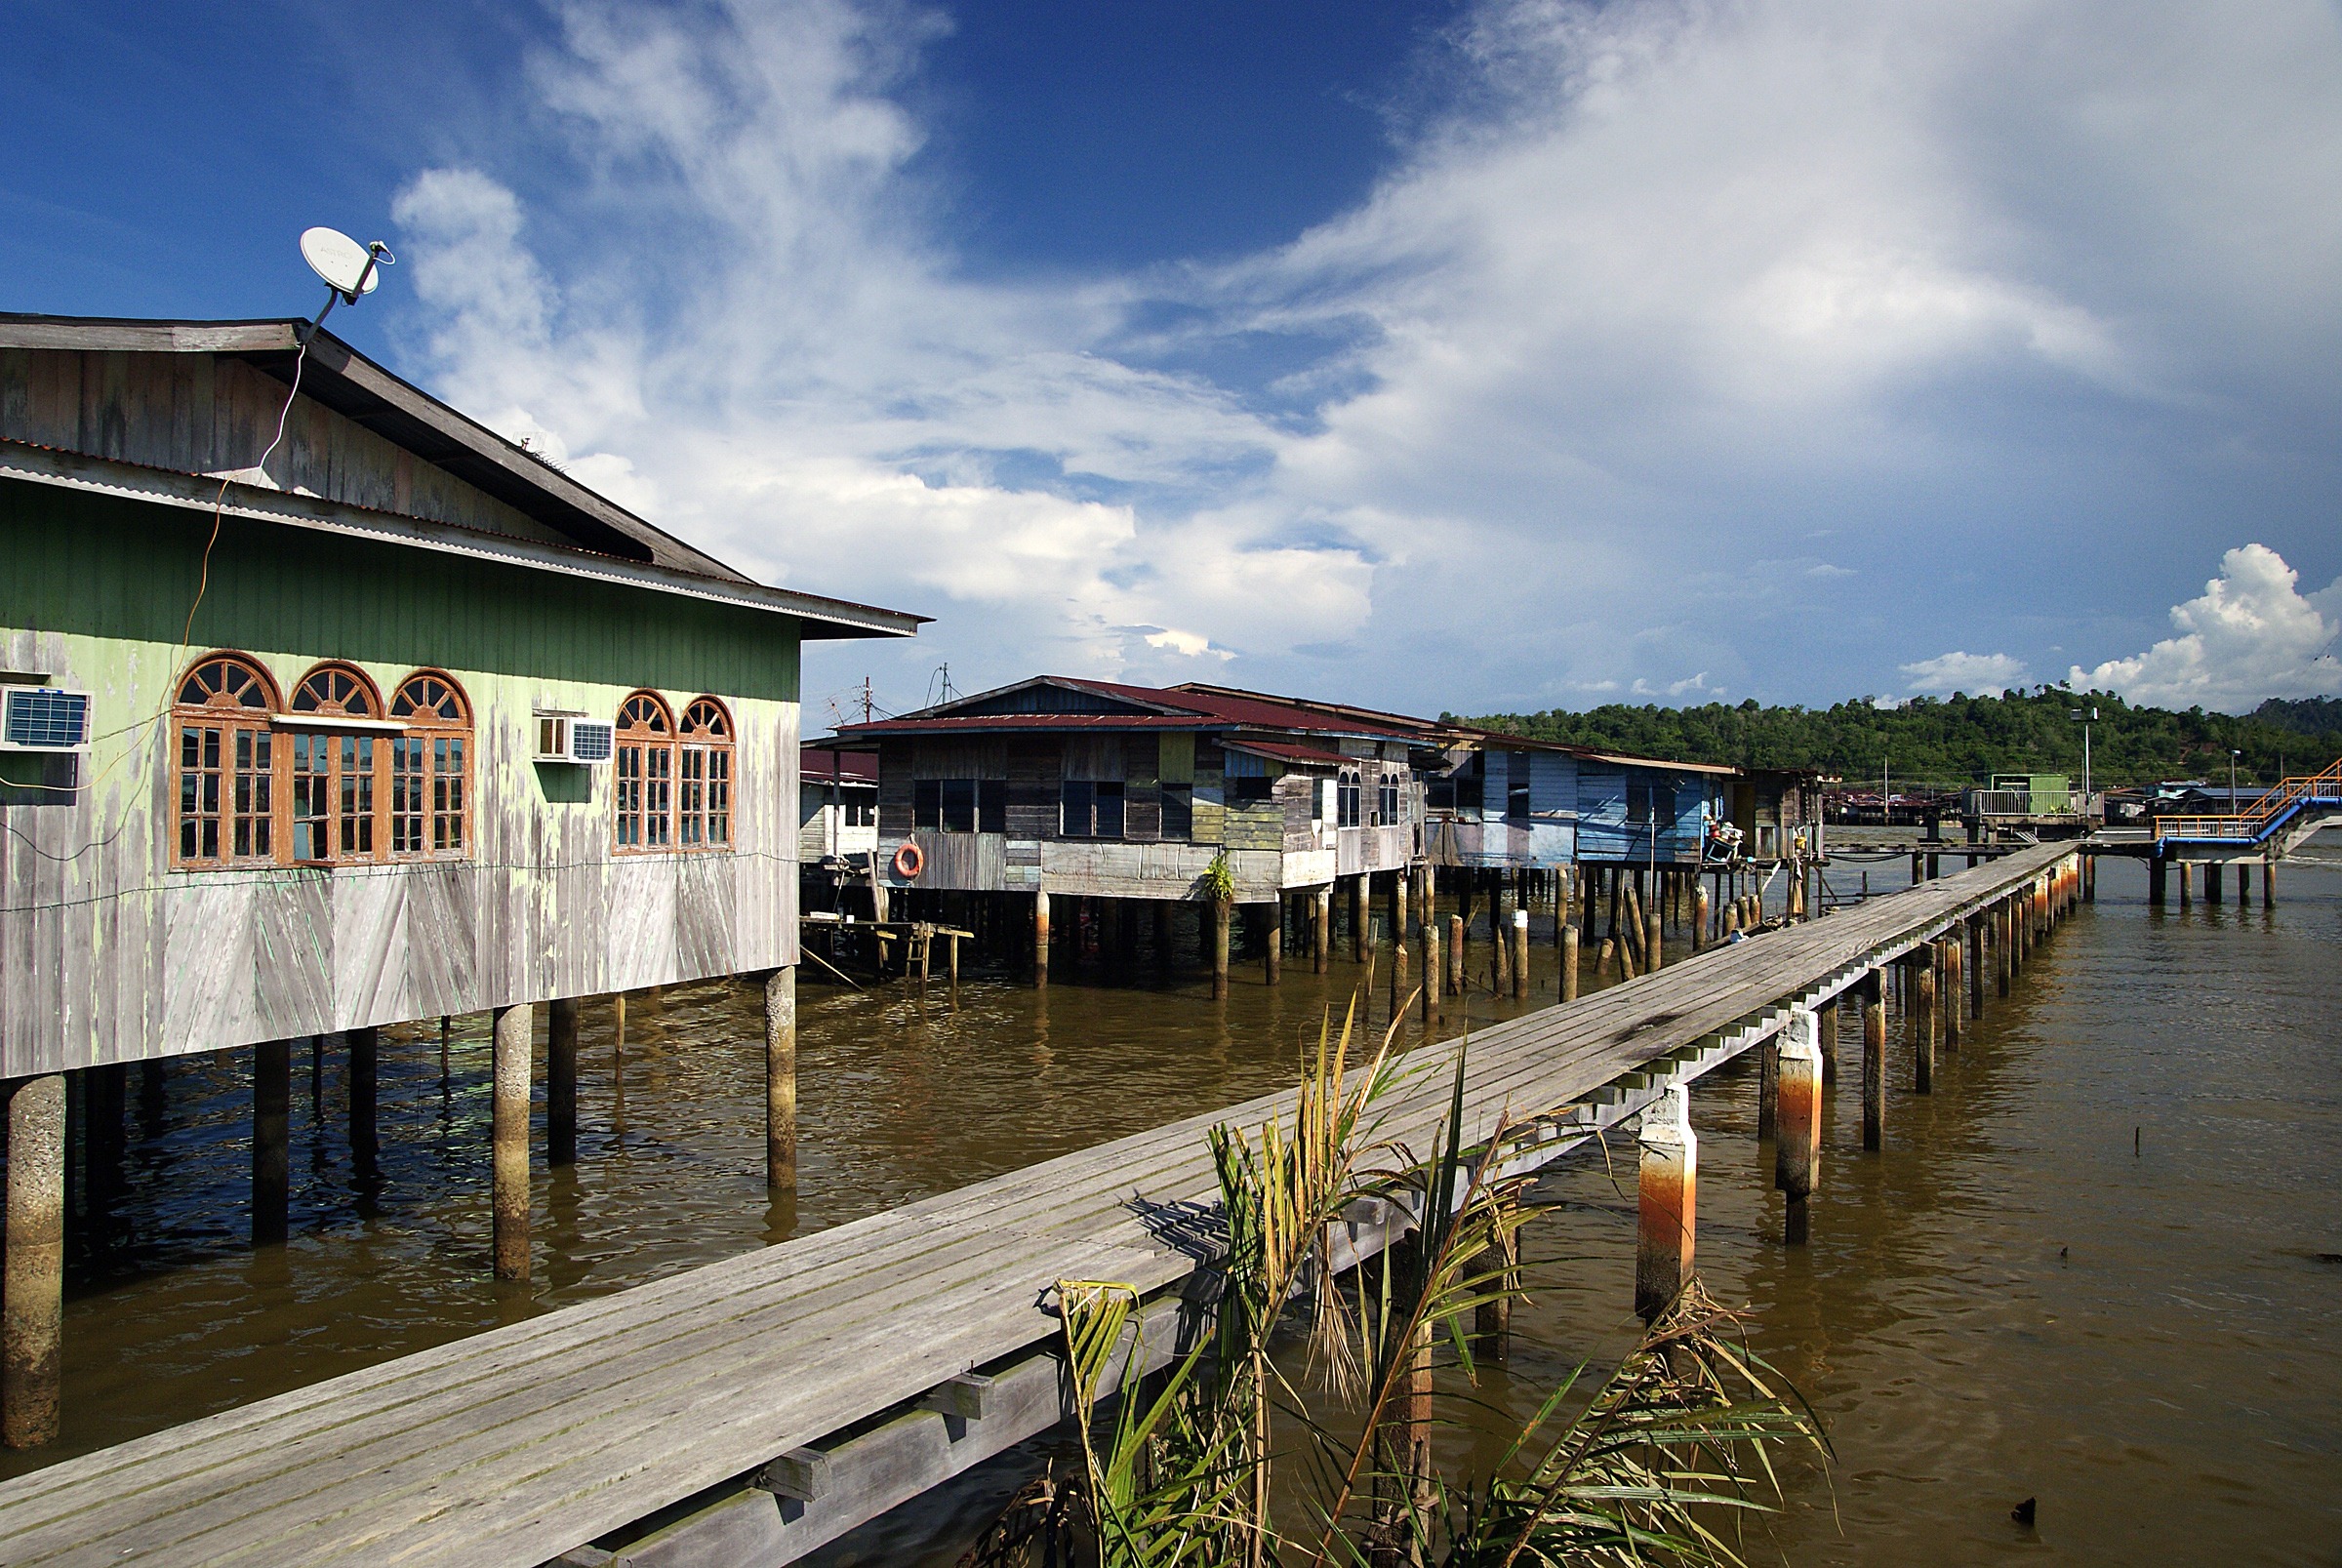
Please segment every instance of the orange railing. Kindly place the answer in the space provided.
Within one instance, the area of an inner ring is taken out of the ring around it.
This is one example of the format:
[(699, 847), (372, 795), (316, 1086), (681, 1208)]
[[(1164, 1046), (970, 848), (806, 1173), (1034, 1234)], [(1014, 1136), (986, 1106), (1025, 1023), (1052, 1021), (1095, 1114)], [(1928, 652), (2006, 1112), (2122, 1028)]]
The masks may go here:
[(2156, 840), (2171, 839), (2256, 842), (2302, 806), (2310, 804), (2342, 804), (2342, 759), (2313, 776), (2286, 779), (2263, 796), (2251, 811), (2228, 815), (2156, 817), (2153, 821), (2153, 835)]

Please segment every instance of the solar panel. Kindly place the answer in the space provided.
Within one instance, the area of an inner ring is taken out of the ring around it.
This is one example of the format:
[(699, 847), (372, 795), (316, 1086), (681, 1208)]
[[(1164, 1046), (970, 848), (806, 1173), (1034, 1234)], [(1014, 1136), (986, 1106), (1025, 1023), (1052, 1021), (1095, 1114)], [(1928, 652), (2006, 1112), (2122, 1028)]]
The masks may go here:
[(611, 760), (614, 746), (614, 726), (605, 722), (581, 720), (573, 722), (571, 736), (571, 755), (579, 763), (602, 763)]
[(63, 750), (87, 744), (90, 698), (86, 693), (43, 687), (7, 688), (0, 703), (0, 744), (21, 749)]

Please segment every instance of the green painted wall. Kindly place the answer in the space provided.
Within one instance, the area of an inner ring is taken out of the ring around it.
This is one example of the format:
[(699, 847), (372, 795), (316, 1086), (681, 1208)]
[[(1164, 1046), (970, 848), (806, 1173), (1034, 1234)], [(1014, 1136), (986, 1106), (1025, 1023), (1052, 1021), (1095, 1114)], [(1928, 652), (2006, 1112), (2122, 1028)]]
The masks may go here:
[[(194, 653), (214, 647), (317, 651), (317, 656), (410, 666), (433, 665), (520, 676), (693, 691), (795, 703), (800, 687), (796, 623), (785, 617), (514, 567), (228, 517), (222, 520), (189, 642)], [(209, 514), (23, 482), (0, 481), (0, 532), (10, 565), (0, 576), (0, 624), (176, 648), (202, 577)]]

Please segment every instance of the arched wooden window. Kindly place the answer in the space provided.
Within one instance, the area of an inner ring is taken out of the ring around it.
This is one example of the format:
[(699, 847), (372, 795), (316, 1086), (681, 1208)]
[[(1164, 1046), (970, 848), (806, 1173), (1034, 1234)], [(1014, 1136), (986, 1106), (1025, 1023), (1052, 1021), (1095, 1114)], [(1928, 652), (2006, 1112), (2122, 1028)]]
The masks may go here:
[(406, 732), (390, 739), (389, 853), (395, 857), (457, 857), (468, 854), (468, 768), (471, 716), (464, 696), (452, 678), (434, 669), (411, 673), (398, 687), (389, 704), (389, 718), (406, 726)]
[[(335, 663), (318, 665), (297, 687), (291, 704), (292, 733), (287, 736), (291, 811), (289, 856), (297, 863), (318, 864), (379, 860), (383, 839), (378, 829), (383, 767), (388, 755), (377, 735), (334, 729), (336, 720), (380, 721), (384, 708), (372, 680), (352, 665)], [(304, 722), (324, 726), (316, 729), (301, 727)]]
[(669, 706), (654, 693), (634, 692), (620, 707), (615, 739), (615, 848), (622, 853), (665, 852), (674, 848), (673, 792), (676, 757), (676, 729)]
[(181, 681), (173, 712), (174, 786), (178, 802), (178, 830), (173, 864), (186, 867), (214, 867), (270, 862), (274, 859), (273, 809), (274, 747), (270, 720), (279, 705), (276, 687), (257, 662), (233, 653), (212, 653), (197, 662)]
[(721, 849), (730, 848), (734, 742), (731, 718), (719, 700), (703, 696), (689, 704), (678, 728), (679, 791), (677, 821), (679, 843), (684, 849)]

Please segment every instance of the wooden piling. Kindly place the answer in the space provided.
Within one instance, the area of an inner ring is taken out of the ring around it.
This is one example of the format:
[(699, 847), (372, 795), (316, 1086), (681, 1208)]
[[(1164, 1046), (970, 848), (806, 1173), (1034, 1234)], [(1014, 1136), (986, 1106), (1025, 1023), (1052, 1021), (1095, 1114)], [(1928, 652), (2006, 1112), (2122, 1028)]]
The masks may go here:
[(1708, 942), (1708, 929), (1711, 905), (1707, 885), (1697, 882), (1696, 878), (1692, 894), (1691, 944), (1694, 953), (1704, 951)]
[(1363, 964), (1371, 953), (1371, 930), (1368, 886), (1368, 877), (1362, 873), (1351, 879), (1351, 929), (1353, 961)]
[(1940, 940), (1937, 945), (1942, 955), (1940, 997), (1944, 1043), (1948, 1050), (1957, 1050), (1962, 1039), (1964, 1008), (1961, 999), (1965, 987), (1962, 975), (1963, 946), (1958, 936), (1954, 935)]
[(1427, 1029), (1439, 1022), (1441, 1009), (1440, 995), (1443, 976), (1438, 922), (1428, 904), (1421, 923), (1422, 980), (1421, 1005), (1423, 1020)]
[(2179, 909), (2184, 913), (2192, 907), (2192, 868), (2190, 863), (2182, 860), (2173, 863), (2172, 868), (2177, 874)]
[(264, 1041), (255, 1047), (253, 1101), (252, 1193), (251, 1235), (255, 1246), (284, 1242), (287, 1236), (289, 1194), (289, 1136), (292, 1041)]
[(1501, 998), (1511, 993), (1512, 959), (1511, 925), (1504, 880), (1499, 873), (1496, 878), (1488, 903), (1490, 945), (1490, 986), (1492, 995)]
[(1269, 986), (1277, 986), (1281, 982), (1281, 959), (1287, 940), (1287, 915), (1290, 905), (1289, 897), (1280, 891), (1274, 902), (1272, 914), (1266, 923), (1264, 946), (1264, 980)]
[(1839, 1025), (1840, 997), (1832, 997), (1818, 1011), (1818, 1045), (1821, 1057), (1822, 1081), (1824, 1085), (1834, 1084), (1837, 1076), (1837, 1052)]
[(1211, 994), (1214, 999), (1225, 999), (1229, 993), (1229, 959), (1232, 905), (1228, 900), (1218, 898), (1208, 905), (1209, 946), (1211, 973)]
[(63, 1267), (65, 1193), (65, 1079), (61, 1073), (19, 1080), (4, 1089), (7, 1143), (4, 1265), (0, 1265), (0, 1440), (13, 1450), (36, 1447), (55, 1439), (60, 1427), (61, 1389), (61, 1294)]
[(1635, 1311), (1646, 1323), (1653, 1320), (1677, 1299), (1693, 1274), (1696, 1232), (1696, 1186), (1697, 1140), (1688, 1118), (1688, 1092), (1680, 1085), (1669, 1085), (1641, 1114), (1639, 1131), (1638, 1216), (1635, 1278)]
[(1918, 950), (1918, 959), (1914, 965), (1915, 1006), (1908, 1024), (1915, 1065), (1914, 1092), (1930, 1095), (1939, 1038), (1937, 957), (1930, 945)]
[(530, 1124), (534, 1006), (526, 1003), (493, 1010), (492, 1136), (492, 1198), (494, 1273), (499, 1280), (525, 1281), (530, 1274)]
[(1995, 903), (1991, 909), (1992, 933), (1997, 995), (2003, 1000), (2010, 995), (2013, 978), (2013, 942), (2011, 905), (2004, 899)]
[(555, 998), (548, 1003), (546, 1061), (547, 1072), (545, 1123), (548, 1166), (564, 1166), (576, 1163), (578, 1112), (577, 1107), (577, 1066), (580, 1002), (575, 998)]
[(1411, 868), (1402, 867), (1392, 875), (1390, 923), (1395, 951), (1403, 952), (1411, 935), (1409, 927), (1409, 886), (1413, 874)]
[(1886, 1021), (1882, 971), (1873, 968), (1860, 985), (1864, 1037), (1863, 1048), (1863, 1146), (1870, 1151), (1882, 1148), (1885, 1106)]
[(1560, 999), (1565, 1002), (1576, 1000), (1580, 993), (1580, 967), (1582, 935), (1577, 925), (1565, 923), (1561, 930)]
[(1460, 913), (1450, 916), (1448, 920), (1445, 989), (1447, 993), (1460, 999), (1465, 995), (1466, 973), (1466, 947), (1467, 932), (1466, 917)]
[(2222, 865), (2216, 862), (2207, 862), (2204, 868), (2204, 902), (2209, 905), (2217, 905), (2223, 903), (2222, 878)]
[(1756, 1121), (1756, 1135), (1760, 1142), (1775, 1135), (1778, 1116), (1778, 1074), (1777, 1036), (1770, 1036), (1758, 1042), (1756, 1052), (1758, 1072)]
[(763, 989), (765, 1043), (766, 1130), (765, 1143), (768, 1192), (793, 1189), (797, 1181), (797, 1041), (796, 968), (790, 966), (774, 969), (766, 977)]
[(1312, 971), (1317, 974), (1325, 974), (1329, 970), (1332, 904), (1332, 887), (1330, 883), (1317, 889), (1311, 895), (1312, 919)]
[(1645, 915), (1643, 936), (1646, 973), (1655, 973), (1662, 967), (1664, 951), (1664, 925), (1659, 911), (1655, 907)]
[(379, 1037), (377, 1028), (370, 1026), (346, 1031), (348, 1133), (355, 1172), (362, 1182), (372, 1179), (379, 1171)]
[(1982, 1020), (1985, 1006), (1985, 921), (1981, 915), (1971, 915), (1963, 923), (1963, 937), (1966, 950), (1963, 959), (1967, 985), (1967, 1002), (1970, 1019)]
[[(1036, 988), (1045, 988), (1048, 984), (1051, 936), (1050, 896), (1046, 890), (1037, 890), (1033, 898), (1032, 930), (1033, 961), (1033, 984)], [(1216, 977), (1214, 995), (1226, 994), (1222, 984)]]
[(1809, 1238), (1808, 1200), (1818, 1176), (1821, 1099), (1821, 1065), (1817, 1018), (1809, 1009), (1794, 1008), (1778, 1038), (1778, 1112), (1776, 1132), (1776, 1185), (1787, 1196), (1784, 1242), (1802, 1246)]
[(1518, 1289), (1519, 1232), (1515, 1229), (1498, 1236), (1488, 1269), (1501, 1275), (1489, 1288), (1502, 1287), (1502, 1292), (1474, 1306), (1474, 1354), (1477, 1361), (1496, 1362), (1509, 1358), (1514, 1301), (1513, 1291)]
[(2275, 864), (2273, 858), (2264, 861), (2262, 870), (2262, 905), (2265, 911), (2275, 907)]

